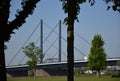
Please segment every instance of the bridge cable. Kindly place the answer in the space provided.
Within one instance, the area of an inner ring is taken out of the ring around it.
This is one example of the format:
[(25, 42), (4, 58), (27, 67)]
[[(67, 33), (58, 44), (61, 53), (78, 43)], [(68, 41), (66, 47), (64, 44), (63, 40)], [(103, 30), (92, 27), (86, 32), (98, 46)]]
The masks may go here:
[(52, 28), (52, 30), (44, 40), (43, 43), (45, 43), (45, 42), (50, 36), (54, 31), (59, 24), (59, 22), (54, 28), (53, 30)]
[[(74, 46), (74, 48), (84, 56), (87, 56), (85, 54)], [(51, 29), (52, 29), (50, 26), (45, 23), (44, 22), (45, 25)], [(67, 40), (62, 36), (61, 36), (63, 40), (67, 42)], [(60, 34), (54, 31), (58, 36)], [(81, 38), (85, 40), (83, 37)], [(76, 34), (77, 34), (77, 33), (76, 32)], [(79, 36), (80, 36), (80, 35), (79, 34)], [(86, 41), (87, 43), (87, 40)], [(89, 43), (89, 42), (88, 41), (88, 43)]]
[(55, 40), (49, 47), (44, 53), (45, 55), (49, 50), (54, 44), (56, 42), (58, 38), (55, 39)]
[[(86, 56), (84, 53), (74, 46), (74, 48), (84, 56)], [(66, 43), (67, 41), (63, 36), (62, 38)]]
[[(45, 43), (46, 40), (49, 41), (47, 40), (48, 38), (52, 33), (53, 32), (57, 34), (58, 36), (59, 34), (55, 31), (54, 31), (56, 28), (58, 24), (57, 24), (53, 30), (50, 26), (43, 22), (44, 24), (45, 25), (50, 29), (52, 30), (49, 34), (44, 41)], [(91, 44), (89, 42), (77, 33), (76, 32), (74, 33), (86, 42), (86, 43)], [(83, 52), (78, 49), (79, 48), (73, 47), (83, 55), (86, 56)], [(40, 37), (36, 40), (35, 44), (36, 43), (39, 41)], [(68, 41), (63, 37), (61, 38), (65, 41)], [(58, 48), (54, 46), (54, 43), (53, 45), (56, 49)], [(51, 46), (50, 45), (50, 47), (51, 47)], [(65, 54), (65, 53), (64, 52), (64, 54)], [(25, 57), (24, 56), (24, 58), (25, 58)]]
[[(52, 33), (53, 32), (50, 33), (49, 34), (46, 38), (43, 43), (47, 40), (47, 39)], [(21, 63), (24, 58), (25, 60), (25, 56), (20, 60), (19, 65)], [(35, 44), (39, 41), (40, 37), (35, 41)], [(51, 31), (54, 31), (56, 28), (58, 24), (57, 24), (53, 30)], [(37, 28), (39, 26), (38, 24)], [(39, 24), (40, 24), (40, 23), (39, 22)], [(22, 45), (22, 47), (23, 47), (23, 46)], [(21, 50), (21, 49), (20, 48), (20, 50)]]
[(32, 32), (25, 42), (23, 44), (21, 47), (13, 57), (8, 64), (8, 67), (10, 65), (19, 53), (28, 41), (37, 29), (39, 26), (40, 24), (40, 22)]
[(74, 32), (75, 34), (83, 40), (90, 45), (91, 45), (91, 43), (78, 34), (79, 33)]
[[(50, 26), (44, 22), (43, 23), (45, 26), (46, 24), (46, 28), (47, 27), (51, 30), (53, 30), (51, 26)], [(52, 31), (57, 35), (58, 35), (60, 34), (55, 31)], [(64, 40), (67, 40), (62, 36), (60, 37)], [(59, 24), (59, 23), (58, 22), (58, 24)], [(65, 53), (64, 52), (64, 54), (65, 54)]]
[[(85, 39), (77, 33), (75, 32), (76, 35), (82, 39), (87, 43), (90, 45), (91, 45), (91, 43)], [(107, 55), (108, 58), (112, 58), (111, 57)]]
[[(59, 49), (53, 44), (52, 46), (57, 50)], [(50, 45), (51, 42), (47, 40), (46, 40)], [(62, 50), (63, 55), (66, 56), (66, 55)], [(57, 55), (57, 54), (56, 53), (56, 55)], [(54, 57), (54, 56), (53, 55), (53, 57)]]

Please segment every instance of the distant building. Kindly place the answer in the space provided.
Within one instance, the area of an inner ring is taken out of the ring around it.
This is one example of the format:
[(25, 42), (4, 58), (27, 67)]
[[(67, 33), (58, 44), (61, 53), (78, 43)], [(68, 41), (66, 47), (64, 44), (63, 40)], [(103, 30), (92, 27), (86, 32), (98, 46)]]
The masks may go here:
[(120, 71), (120, 66), (108, 66), (107, 68), (109, 69), (114, 70)]
[(88, 60), (88, 56), (85, 56), (84, 59), (86, 62)]
[(57, 62), (58, 62), (58, 58), (49, 58), (44, 61), (46, 63)]

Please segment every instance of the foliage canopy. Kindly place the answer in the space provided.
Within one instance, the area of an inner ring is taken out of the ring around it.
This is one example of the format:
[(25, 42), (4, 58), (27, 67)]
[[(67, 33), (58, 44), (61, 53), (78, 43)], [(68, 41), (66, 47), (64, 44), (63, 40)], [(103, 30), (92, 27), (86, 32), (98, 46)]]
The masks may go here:
[(99, 72), (100, 70), (104, 70), (105, 69), (107, 64), (106, 63), (106, 54), (103, 47), (104, 43), (103, 39), (102, 39), (101, 35), (97, 34), (96, 34), (93, 39), (92, 41), (92, 45), (90, 49), (90, 53), (88, 59), (88, 65), (91, 70), (95, 70)]
[(36, 63), (38, 63), (36, 62), (42, 63), (43, 57), (44, 59), (44, 54), (42, 54), (40, 48), (35, 46), (34, 42), (29, 43), (27, 46), (26, 45), (23, 49), (23, 51), (27, 57), (29, 57), (31, 60), (32, 61)]
[(104, 43), (103, 38), (102, 40), (101, 35), (96, 34), (94, 37), (94, 39), (92, 41), (92, 45), (90, 49), (90, 52), (88, 60), (88, 66), (91, 68), (89, 69), (96, 70), (101, 70), (105, 69), (106, 65), (106, 54), (103, 47)]

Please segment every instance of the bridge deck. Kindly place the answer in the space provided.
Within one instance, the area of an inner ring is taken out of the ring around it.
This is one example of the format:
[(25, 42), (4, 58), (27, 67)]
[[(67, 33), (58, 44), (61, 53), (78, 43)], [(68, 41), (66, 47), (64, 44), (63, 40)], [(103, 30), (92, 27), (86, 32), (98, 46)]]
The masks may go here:
[[(37, 68), (39, 69), (42, 68), (40, 69), (49, 68), (67, 68), (67, 62), (56, 62), (52, 63), (47, 63), (37, 64)], [(29, 68), (29, 66), (25, 64), (26, 65), (19, 65), (9, 66), (5, 67), (7, 68), (7, 71), (12, 70), (19, 70), (17, 69), (24, 70), (28, 70)], [(74, 67), (86, 67), (88, 62), (87, 60), (83, 60), (79, 61), (74, 61)], [(107, 59), (107, 62), (108, 66), (115, 66), (118, 60), (120, 60), (120, 59)]]

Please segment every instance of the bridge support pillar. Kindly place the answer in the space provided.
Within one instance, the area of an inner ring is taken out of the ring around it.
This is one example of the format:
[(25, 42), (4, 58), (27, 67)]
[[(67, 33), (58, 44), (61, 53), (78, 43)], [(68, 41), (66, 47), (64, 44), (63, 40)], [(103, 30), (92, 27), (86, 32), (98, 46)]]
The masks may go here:
[(61, 62), (61, 19), (59, 22), (59, 58), (58, 56), (59, 60), (57, 61)]

